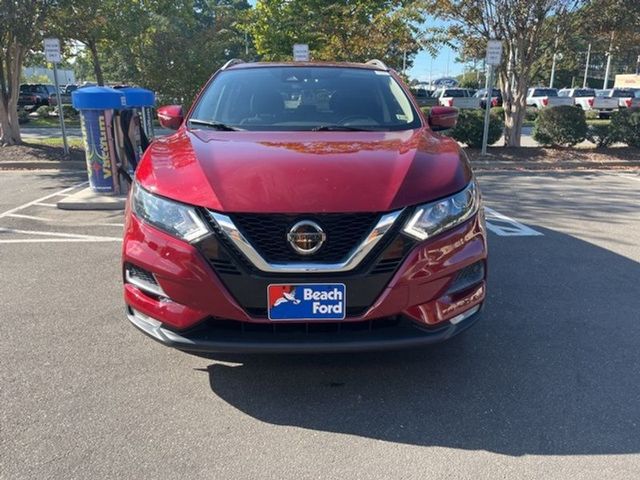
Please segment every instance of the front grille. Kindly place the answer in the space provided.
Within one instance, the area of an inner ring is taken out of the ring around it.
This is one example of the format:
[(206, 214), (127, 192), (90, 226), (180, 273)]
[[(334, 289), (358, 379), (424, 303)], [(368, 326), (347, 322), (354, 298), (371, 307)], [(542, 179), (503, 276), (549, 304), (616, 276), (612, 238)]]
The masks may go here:
[[(376, 224), (380, 216), (378, 213), (334, 213), (330, 214), (301, 214), (297, 215), (283, 214), (237, 214), (232, 216), (232, 220), (247, 239), (266, 261), (270, 263), (281, 263), (309, 261), (316, 263), (337, 263), (343, 261), (352, 249), (359, 245)], [(294, 251), (287, 241), (287, 234), (292, 226), (302, 220), (310, 220), (316, 222), (326, 234), (326, 241), (316, 253), (308, 256), (301, 255)]]

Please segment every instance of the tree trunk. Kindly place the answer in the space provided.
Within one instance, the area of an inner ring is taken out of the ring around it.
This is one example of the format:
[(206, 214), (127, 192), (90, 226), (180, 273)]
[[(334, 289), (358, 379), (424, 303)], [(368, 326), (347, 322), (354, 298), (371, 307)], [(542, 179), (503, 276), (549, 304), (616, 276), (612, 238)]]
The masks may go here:
[(506, 45), (506, 60), (499, 74), (502, 91), (504, 112), (505, 130), (504, 134), (505, 140), (505, 146), (514, 147), (520, 147), (522, 131), (526, 110), (526, 96), (530, 73), (529, 68), (526, 63), (525, 59), (518, 59), (518, 52), (522, 52), (524, 42), (520, 39), (514, 39), (514, 42)]
[(86, 43), (91, 53), (93, 65), (97, 83), (100, 86), (104, 86), (104, 79), (102, 70), (99, 58), (97, 49), (96, 42), (92, 40)]
[(21, 137), (18, 119), (17, 106), (20, 84), (20, 76), (23, 61), (26, 49), (14, 41), (6, 50), (5, 58), (0, 60), (0, 145), (13, 145), (21, 143)]

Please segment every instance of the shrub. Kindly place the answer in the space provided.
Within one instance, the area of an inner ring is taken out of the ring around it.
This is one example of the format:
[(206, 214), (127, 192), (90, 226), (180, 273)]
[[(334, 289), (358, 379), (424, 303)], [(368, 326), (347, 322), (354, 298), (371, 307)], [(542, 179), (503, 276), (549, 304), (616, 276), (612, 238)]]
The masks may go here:
[[(484, 117), (484, 110), (460, 110), (457, 123), (454, 129), (448, 134), (456, 140), (467, 145), (472, 148), (481, 148), (482, 144)], [(490, 118), (488, 134), (488, 145), (492, 145), (499, 140), (503, 133), (504, 125), (502, 118), (494, 114), (490, 114)]]
[(609, 124), (599, 124), (595, 125), (588, 125), (587, 139), (591, 142), (595, 144), (597, 148), (605, 148), (610, 146), (617, 141), (616, 135), (614, 131)]
[(79, 117), (79, 113), (72, 105), (64, 104), (62, 106), (62, 111), (65, 119), (74, 120), (78, 118)]
[(636, 108), (637, 109), (622, 109), (613, 113), (611, 119), (610, 128), (615, 139), (615, 141), (619, 141), (628, 145), (629, 146), (640, 148), (640, 109)]
[(431, 107), (423, 107), (425, 106), (421, 107), (420, 108), (424, 114), (424, 115), (428, 117), (429, 113), (430, 113)]
[(491, 113), (502, 119), (504, 118), (504, 111), (505, 111), (503, 107), (492, 107), (490, 110)]
[(26, 112), (24, 108), (20, 108), (18, 111), (18, 123), (21, 124), (27, 123), (30, 121), (29, 114), (30, 113)]
[(525, 120), (534, 122), (537, 118), (539, 113), (537, 108), (533, 107), (527, 107), (525, 113)]
[(558, 106), (542, 109), (538, 114), (533, 131), (533, 139), (542, 145), (551, 146), (573, 146), (585, 140), (587, 136), (587, 125), (584, 112), (580, 107), (572, 106)]
[(35, 110), (35, 113), (40, 117), (44, 118), (48, 117), (50, 112), (52, 111), (51, 107), (50, 107), (46, 105), (42, 105)]

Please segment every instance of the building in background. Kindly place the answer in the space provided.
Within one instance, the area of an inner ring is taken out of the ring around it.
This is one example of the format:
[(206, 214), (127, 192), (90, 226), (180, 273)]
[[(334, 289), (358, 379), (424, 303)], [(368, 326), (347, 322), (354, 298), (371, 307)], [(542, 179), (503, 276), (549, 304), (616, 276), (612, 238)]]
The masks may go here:
[[(24, 67), (22, 72), (23, 78), (28, 79), (34, 77), (43, 76), (47, 76), (51, 83), (54, 83), (54, 79), (53, 70), (48, 68), (40, 67)], [(75, 75), (73, 70), (58, 69), (58, 80), (59, 84), (64, 85), (62, 84), (76, 83)]]
[(615, 76), (614, 88), (635, 88), (640, 89), (640, 75), (636, 74), (621, 74)]

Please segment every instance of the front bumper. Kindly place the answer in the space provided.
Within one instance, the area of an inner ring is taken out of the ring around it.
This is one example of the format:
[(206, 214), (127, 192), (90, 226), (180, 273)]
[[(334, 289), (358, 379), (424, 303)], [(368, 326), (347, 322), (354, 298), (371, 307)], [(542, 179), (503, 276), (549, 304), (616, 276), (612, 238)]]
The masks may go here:
[(347, 325), (353, 326), (358, 324), (341, 324), (330, 329), (291, 329), (295, 325), (280, 324), (258, 329), (233, 328), (230, 322), (214, 322), (206, 323), (186, 332), (177, 332), (164, 328), (157, 322), (130, 308), (126, 311), (129, 321), (144, 333), (164, 345), (192, 354), (201, 355), (220, 353), (331, 353), (387, 350), (412, 348), (445, 341), (467, 329), (479, 319), (481, 306), (477, 305), (461, 315), (455, 323), (449, 322), (441, 327), (432, 329), (422, 328), (412, 321), (402, 318), (366, 322), (361, 328), (343, 328)]
[[(232, 268), (220, 254), (226, 245), (210, 242), (207, 248), (186, 243), (142, 222), (128, 212), (123, 245), (123, 262), (152, 272), (164, 295), (156, 296), (126, 281), (124, 292), (129, 320), (138, 328), (163, 344), (194, 353), (237, 352), (308, 352), (370, 350), (412, 347), (446, 340), (474, 323), (486, 294), (484, 272), (487, 253), (484, 220), (481, 213), (459, 226), (430, 240), (407, 245), (400, 233), (375, 254), (376, 258), (339, 278), (329, 275), (309, 274), (306, 278), (263, 275), (238, 264)], [(326, 283), (340, 282), (347, 285), (347, 318), (338, 322), (311, 321), (279, 323), (268, 320), (259, 301), (265, 302), (266, 285), (270, 283), (299, 283), (304, 280)], [(463, 270), (479, 263), (483, 265), (481, 280), (456, 291), (451, 288)], [(401, 254), (391, 270), (385, 270), (391, 258)]]

